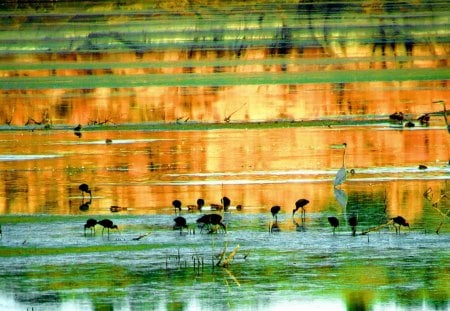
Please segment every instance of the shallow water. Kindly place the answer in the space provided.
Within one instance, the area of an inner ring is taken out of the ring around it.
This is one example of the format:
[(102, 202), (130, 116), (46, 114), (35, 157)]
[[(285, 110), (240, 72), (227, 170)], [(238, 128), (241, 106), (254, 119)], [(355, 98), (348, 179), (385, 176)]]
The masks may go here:
[[(449, 29), (448, 1), (365, 2), (275, 1), (233, 1), (228, 5), (213, 1), (137, 1), (119, 3), (42, 1), (0, 4), (0, 155), (0, 310), (319, 310), (449, 310), (449, 176), (450, 142), (441, 104), (449, 101), (448, 37)], [(194, 225), (203, 213), (223, 214), (228, 232), (207, 234)], [(182, 200), (181, 212), (196, 235), (174, 231), (174, 199)], [(82, 227), (89, 218), (113, 220), (119, 229), (106, 232), (97, 224), (95, 235)], [(387, 123), (389, 114), (402, 111), (407, 119), (416, 122), (414, 129)], [(224, 195), (232, 199), (229, 212), (210, 210)], [(410, 223), (397, 234), (390, 220), (400, 214)], [(335, 190), (333, 182), (344, 162), (348, 179)], [(292, 215), (296, 200), (309, 199), (303, 218), (300, 211)], [(200, 197), (207, 202), (202, 212), (187, 209)], [(427, 127), (419, 124), (416, 118), (427, 111), (432, 117)], [(336, 216), (341, 223), (334, 234), (327, 219)], [(348, 219), (357, 216), (356, 234), (352, 237)], [(80, 183), (88, 183), (93, 197), (78, 190)], [(269, 210), (273, 205), (282, 206), (275, 221)], [(78, 124), (83, 125), (78, 137), (72, 128)], [(216, 264), (231, 259), (225, 268)], [(218, 256), (226, 248), (223, 260)]]
[[(449, 298), (449, 228), (447, 222), (448, 198), (439, 199), (441, 193), (448, 192), (448, 135), (442, 127), (404, 130), (379, 125), (364, 127), (326, 127), (237, 130), (147, 131), (143, 126), (141, 130), (88, 130), (79, 138), (69, 131), (0, 132), (0, 168), (4, 181), (0, 193), (2, 236), (0, 243), (1, 268), (0, 309), (92, 310), (101, 309), (133, 310), (137, 309), (174, 310), (281, 310), (287, 306), (306, 309), (325, 307), (336, 309), (408, 310), (412, 309), (447, 310)], [(229, 196), (232, 207), (223, 214), (228, 233), (207, 234), (196, 228), (195, 235), (172, 230), (174, 212), (171, 201), (178, 198), (183, 204), (181, 213), (193, 229), (197, 218), (204, 213), (211, 213), (209, 205), (220, 202), (221, 196)], [(88, 218), (111, 218), (118, 226), (120, 231), (103, 232), (98, 224), (94, 236), (87, 230), (84, 236), (83, 226)], [(333, 179), (342, 164), (343, 141), (347, 143), (345, 159), (349, 177), (336, 193), (333, 189)], [(412, 225), (397, 234), (391, 224), (367, 234), (361, 234), (384, 224), (397, 215), (403, 215)], [(227, 246), (225, 258), (239, 245), (239, 250), (226, 268), (216, 266), (219, 253)], [(283, 207), (277, 219), (280, 232), (268, 232), (274, 221), (269, 210), (274, 204)], [(295, 200), (307, 197), (305, 219), (299, 212), (292, 216)], [(203, 197), (207, 206), (203, 212), (189, 212), (186, 206)], [(357, 236), (352, 236), (347, 220), (352, 214), (358, 217)], [(84, 181), (92, 188), (92, 199), (82, 197), (78, 187)], [(341, 223), (334, 236), (327, 220), (328, 216), (337, 216)], [(346, 200), (339, 202), (334, 195), (343, 195)], [(119, 212), (112, 212), (110, 206), (119, 206)], [(418, 169), (419, 164), (426, 165), (427, 169)]]

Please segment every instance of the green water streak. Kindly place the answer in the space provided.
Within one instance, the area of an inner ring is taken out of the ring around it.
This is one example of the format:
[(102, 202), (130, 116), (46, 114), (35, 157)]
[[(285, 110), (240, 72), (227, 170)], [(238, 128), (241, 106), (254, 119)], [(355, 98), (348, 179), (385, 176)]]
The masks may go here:
[(107, 75), (60, 77), (24, 77), (4, 78), (0, 79), (0, 88), (5, 90), (24, 89), (88, 89), (104, 87), (113, 88), (119, 88), (165, 86), (179, 86), (183, 87), (208, 86), (250, 85), (316, 83), (343, 83), (366, 82), (412, 81), (439, 80), (447, 80), (450, 76), (450, 69), (446, 68), (438, 69), (396, 69), (374, 70), (356, 70), (330, 71), (295, 73), (258, 73), (244, 74), (226, 73), (204, 74), (161, 74), (139, 75)]

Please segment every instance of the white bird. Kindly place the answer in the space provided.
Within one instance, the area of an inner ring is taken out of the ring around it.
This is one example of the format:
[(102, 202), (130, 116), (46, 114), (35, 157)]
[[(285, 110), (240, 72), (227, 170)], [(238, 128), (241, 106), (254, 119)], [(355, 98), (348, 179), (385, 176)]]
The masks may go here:
[(347, 174), (345, 166), (345, 155), (347, 143), (343, 143), (343, 145), (342, 145), (344, 150), (343, 155), (343, 159), (342, 166), (337, 173), (335, 177), (334, 183), (334, 187), (338, 186), (345, 182)]
[(446, 110), (445, 101), (443, 100), (437, 100), (439, 101), (434, 101), (434, 103), (442, 104), (443, 106), (443, 112), (444, 120), (446, 124), (448, 132), (450, 133), (450, 125), (447, 119), (447, 115)]

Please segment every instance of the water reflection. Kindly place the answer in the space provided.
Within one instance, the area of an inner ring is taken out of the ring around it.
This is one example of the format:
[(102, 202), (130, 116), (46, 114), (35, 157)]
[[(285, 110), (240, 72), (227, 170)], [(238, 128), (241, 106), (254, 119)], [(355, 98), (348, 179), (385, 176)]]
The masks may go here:
[[(230, 309), (278, 309), (287, 301), (303, 309), (332, 300), (344, 308), (386, 308), (400, 304), (402, 308), (417, 307), (444, 309), (449, 305), (445, 268), (448, 256), (448, 229), (445, 215), (448, 203), (448, 134), (440, 129), (394, 131), (386, 126), (323, 128), (282, 128), (250, 130), (169, 131), (86, 131), (81, 138), (74, 136), (71, 129), (67, 131), (0, 132), (0, 153), (5, 155), (0, 162), (3, 179), (0, 195), (2, 234), (0, 253), (4, 267), (0, 284), (3, 303), (13, 309), (37, 306), (53, 309), (68, 305), (90, 310), (106, 306), (124, 310), (133, 306), (165, 309), (174, 307), (212, 309), (228, 304)], [(176, 199), (182, 202), (180, 214), (190, 226), (203, 214), (215, 213), (222, 214), (228, 234), (182, 234), (173, 230), (175, 214), (172, 202)], [(111, 219), (120, 229), (120, 233), (84, 235), (83, 227), (88, 218)], [(333, 187), (335, 176), (342, 164), (342, 151), (333, 148), (346, 140), (346, 170), (355, 170), (339, 188)], [(238, 244), (240, 248), (227, 271), (212, 264), (225, 247), (227, 257)], [(402, 215), (412, 226), (396, 235), (390, 219)], [(209, 211), (225, 197), (231, 199), (229, 211)], [(92, 191), (92, 198), (82, 195), (78, 187), (85, 182)], [(341, 222), (334, 232), (328, 221), (331, 215)], [(187, 207), (196, 204), (199, 197), (205, 201), (201, 211)], [(304, 213), (300, 208), (293, 214), (301, 198), (308, 200)], [(269, 209), (274, 205), (281, 206), (275, 222)], [(358, 222), (354, 236), (349, 219), (354, 214)], [(194, 257), (203, 259), (203, 268), (194, 267)], [(279, 230), (270, 234), (267, 229), (275, 224)], [(111, 139), (111, 144), (104, 143), (107, 137)], [(157, 294), (149, 296), (149, 288)], [(426, 165), (427, 169), (420, 169), (419, 164)]]
[[(94, 196), (87, 213), (109, 213), (109, 206), (121, 206), (129, 213), (154, 213), (169, 208), (176, 197), (187, 205), (195, 205), (198, 198), (203, 198), (207, 205), (218, 202), (224, 196), (231, 198), (234, 206), (241, 205), (248, 211), (279, 204), (286, 211), (294, 209), (294, 202), (303, 197), (312, 200), (307, 209), (312, 212), (322, 210), (332, 202), (343, 209), (357, 200), (366, 200), (377, 193), (378, 204), (385, 204), (388, 211), (403, 211), (409, 219), (415, 218), (423, 207), (422, 195), (431, 185), (436, 193), (447, 188), (444, 183), (448, 174), (448, 136), (440, 130), (401, 132), (379, 129), (363, 131), (350, 128), (333, 129), (299, 128), (293, 129), (250, 130), (242, 132), (233, 130), (215, 131), (142, 132), (87, 132), (81, 140), (64, 131), (4, 133), (1, 146), (3, 153), (0, 169), (5, 173), (1, 208), (4, 213), (47, 213), (76, 214), (83, 198), (77, 187), (84, 182), (92, 187)], [(347, 170), (355, 169), (339, 190), (330, 186), (342, 159), (342, 153), (329, 147), (344, 139), (349, 142), (347, 149)], [(104, 137), (111, 137), (112, 144), (105, 144)], [(419, 168), (420, 163), (428, 167), (424, 170)]]
[(139, 3), (139, 9), (128, 4), (120, 5), (122, 9), (90, 3), (82, 8), (67, 2), (51, 6), (43, 14), (40, 7), (21, 8), (7, 3), (2, 8), (3, 26), (5, 30), (0, 37), (0, 119), (6, 125), (52, 126), (56, 124), (104, 124), (189, 121), (203, 122), (287, 120), (301, 120), (343, 117), (368, 118), (386, 118), (397, 110), (416, 118), (425, 113), (431, 113), (431, 126), (440, 107), (432, 102), (439, 99), (448, 100), (447, 40), (448, 34), (448, 4), (441, 1), (417, 2), (413, 4), (396, 3), (369, 5), (365, 2), (325, 3), (318, 2), (264, 3), (256, 2), (245, 8), (244, 3), (213, 7), (191, 3), (180, 10), (179, 3), (158, 10), (150, 3)]

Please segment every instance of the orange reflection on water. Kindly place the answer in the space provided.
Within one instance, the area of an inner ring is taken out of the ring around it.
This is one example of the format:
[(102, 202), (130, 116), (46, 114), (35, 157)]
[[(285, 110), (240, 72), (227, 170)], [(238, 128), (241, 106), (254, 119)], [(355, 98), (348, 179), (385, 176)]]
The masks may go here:
[[(307, 206), (307, 218), (318, 212), (342, 215), (370, 206), (380, 212), (385, 208), (390, 216), (403, 215), (412, 223), (421, 221), (425, 211), (430, 212), (431, 204), (421, 195), (430, 187), (437, 193), (448, 190), (449, 135), (442, 129), (394, 130), (382, 127), (338, 128), (291, 128), (248, 130), (177, 131), (169, 132), (121, 131), (87, 131), (79, 139), (70, 131), (3, 132), (1, 136), (0, 155), (49, 155), (55, 157), (38, 159), (14, 161), (1, 160), (0, 165), (4, 178), (0, 192), (0, 210), (2, 214), (29, 214), (44, 213), (67, 214), (109, 214), (111, 205), (123, 207), (122, 212), (140, 214), (172, 212), (171, 202), (176, 198), (182, 201), (184, 207), (202, 197), (208, 204), (220, 202), (220, 198), (225, 195), (231, 199), (233, 205), (242, 204), (245, 212), (268, 212), (272, 205), (281, 205), (284, 219), (290, 220), (296, 199), (305, 198), (311, 201)], [(333, 194), (333, 178), (342, 163), (342, 149), (331, 148), (347, 142), (345, 163), (348, 170), (355, 169), (355, 175), (348, 174), (348, 181), (341, 187), (349, 196), (347, 210), (341, 208)], [(82, 199), (78, 186), (82, 182), (89, 183), (94, 193), (88, 211), (80, 211), (80, 205), (89, 199)], [(418, 164), (428, 165), (429, 170), (417, 171)], [(106, 137), (112, 139), (112, 144), (105, 144)], [(441, 204), (449, 204), (444, 199)], [(285, 225), (292, 226), (289, 220)]]

